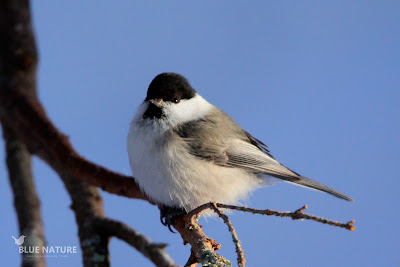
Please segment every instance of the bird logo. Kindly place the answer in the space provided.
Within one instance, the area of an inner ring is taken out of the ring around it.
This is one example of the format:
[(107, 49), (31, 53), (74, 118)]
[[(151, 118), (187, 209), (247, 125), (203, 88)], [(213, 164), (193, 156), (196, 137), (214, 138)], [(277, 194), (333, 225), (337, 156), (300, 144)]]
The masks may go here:
[(19, 246), (21, 246), (24, 242), (25, 237), (26, 237), (25, 235), (21, 235), (18, 239), (13, 236), (11, 237), (15, 240), (15, 244)]

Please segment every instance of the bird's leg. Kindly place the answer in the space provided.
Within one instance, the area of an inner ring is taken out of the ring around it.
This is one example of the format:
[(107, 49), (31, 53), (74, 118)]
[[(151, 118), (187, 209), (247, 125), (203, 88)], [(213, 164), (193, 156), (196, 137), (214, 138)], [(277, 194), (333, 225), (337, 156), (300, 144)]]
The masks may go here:
[(160, 212), (160, 219), (161, 223), (165, 226), (168, 226), (168, 229), (173, 233), (175, 233), (172, 229), (171, 227), (174, 221), (178, 216), (186, 214), (186, 211), (182, 208), (171, 207), (163, 205), (161, 205), (159, 206)]

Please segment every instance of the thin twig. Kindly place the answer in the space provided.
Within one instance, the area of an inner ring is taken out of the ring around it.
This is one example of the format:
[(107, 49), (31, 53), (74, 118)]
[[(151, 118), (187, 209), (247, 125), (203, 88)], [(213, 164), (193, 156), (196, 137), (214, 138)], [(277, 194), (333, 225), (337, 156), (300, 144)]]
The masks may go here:
[(152, 242), (149, 238), (141, 234), (127, 225), (123, 223), (109, 218), (100, 217), (94, 219), (92, 226), (96, 228), (98, 232), (99, 231), (109, 236), (113, 236), (124, 241), (136, 249), (155, 264), (157, 266), (167, 267), (178, 266), (172, 259), (165, 251), (164, 248), (168, 245), (164, 243), (156, 243)]
[[(289, 217), (295, 220), (310, 220), (318, 222), (353, 231), (355, 231), (354, 220), (344, 223), (339, 222), (309, 214), (302, 212), (307, 209), (307, 205), (303, 206), (303, 207), (293, 212), (287, 212), (277, 211), (269, 209), (263, 210), (238, 206), (216, 203), (217, 208), (222, 208), (257, 214), (272, 216), (285, 217)], [(213, 203), (206, 203), (191, 211), (189, 215), (197, 214), (206, 209), (212, 209)]]
[[(303, 219), (310, 220), (354, 231), (355, 230), (354, 221), (343, 223), (312, 215), (302, 212), (307, 208), (307, 204), (294, 212), (285, 212), (272, 210), (270, 209), (262, 210), (251, 208), (223, 204), (210, 202), (202, 205), (193, 210), (187, 214), (182, 216), (174, 222), (174, 228), (178, 230), (184, 241), (191, 244), (192, 248), (192, 255), (188, 262), (192, 264), (193, 262), (193, 255), (196, 255), (198, 263), (202, 260), (197, 256), (203, 252), (206, 246), (209, 251), (215, 251), (218, 247), (211, 245), (212, 243), (216, 244), (214, 240), (209, 239), (203, 232), (200, 225), (196, 221), (196, 219), (201, 212), (207, 209), (213, 209), (224, 221), (228, 226), (235, 244), (238, 255), (238, 260), (239, 266), (241, 266), (240, 257), (241, 250), (238, 251), (239, 240), (233, 227), (227, 216), (222, 213), (218, 208), (222, 208), (263, 215), (285, 217), (289, 217), (294, 220)], [(243, 257), (243, 267), (245, 262)], [(220, 255), (216, 254), (214, 255), (218, 256)]]
[(227, 216), (220, 211), (216, 203), (212, 203), (212, 208), (225, 223), (227, 225), (230, 232), (232, 236), (233, 241), (235, 245), (237, 256), (238, 266), (241, 267), (245, 267), (245, 262), (246, 262), (244, 253), (239, 240), (236, 232), (233, 226), (233, 225)]
[(304, 213), (303, 211), (308, 208), (306, 204), (301, 208), (293, 212), (285, 212), (272, 210), (270, 209), (262, 210), (251, 208), (233, 206), (231, 205), (217, 204), (219, 208), (225, 208), (235, 210), (239, 210), (245, 212), (249, 212), (254, 214), (258, 214), (272, 216), (285, 217), (289, 217), (295, 220), (311, 220), (325, 224), (331, 225), (337, 227), (346, 229), (351, 231), (355, 231), (354, 220), (344, 223), (339, 222), (309, 214)]

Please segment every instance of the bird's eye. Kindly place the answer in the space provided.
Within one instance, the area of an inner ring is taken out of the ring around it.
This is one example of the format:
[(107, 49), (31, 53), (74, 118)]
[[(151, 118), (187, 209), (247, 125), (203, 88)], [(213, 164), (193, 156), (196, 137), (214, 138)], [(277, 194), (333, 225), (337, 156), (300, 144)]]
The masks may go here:
[(175, 103), (179, 103), (180, 102), (180, 98), (176, 97), (175, 97), (173, 101)]

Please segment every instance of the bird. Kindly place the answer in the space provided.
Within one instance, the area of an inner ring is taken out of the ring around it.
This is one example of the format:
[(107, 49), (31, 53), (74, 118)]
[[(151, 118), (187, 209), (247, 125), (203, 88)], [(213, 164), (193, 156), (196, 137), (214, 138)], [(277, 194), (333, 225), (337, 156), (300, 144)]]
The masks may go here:
[(21, 235), (18, 239), (13, 236), (12, 237), (14, 240), (16, 245), (20, 246), (21, 245), (24, 243), (24, 240), (26, 236), (25, 235)]
[(353, 201), (349, 197), (337, 191), (301, 175), (279, 163), (272, 155), (267, 146), (238, 125), (229, 115), (206, 100), (195, 90), (184, 76), (171, 72), (166, 72), (158, 75), (152, 80), (148, 88), (146, 97), (139, 107), (131, 123), (127, 139), (127, 147), (130, 166), (135, 180), (141, 189), (151, 201), (159, 205), (161, 212), (161, 218), (173, 218), (168, 215), (168, 210), (180, 210), (184, 212), (189, 212), (203, 204), (211, 202), (227, 204), (237, 204), (240, 200), (244, 199), (254, 190), (269, 184), (272, 177), (297, 185), (324, 192), (348, 201)]

